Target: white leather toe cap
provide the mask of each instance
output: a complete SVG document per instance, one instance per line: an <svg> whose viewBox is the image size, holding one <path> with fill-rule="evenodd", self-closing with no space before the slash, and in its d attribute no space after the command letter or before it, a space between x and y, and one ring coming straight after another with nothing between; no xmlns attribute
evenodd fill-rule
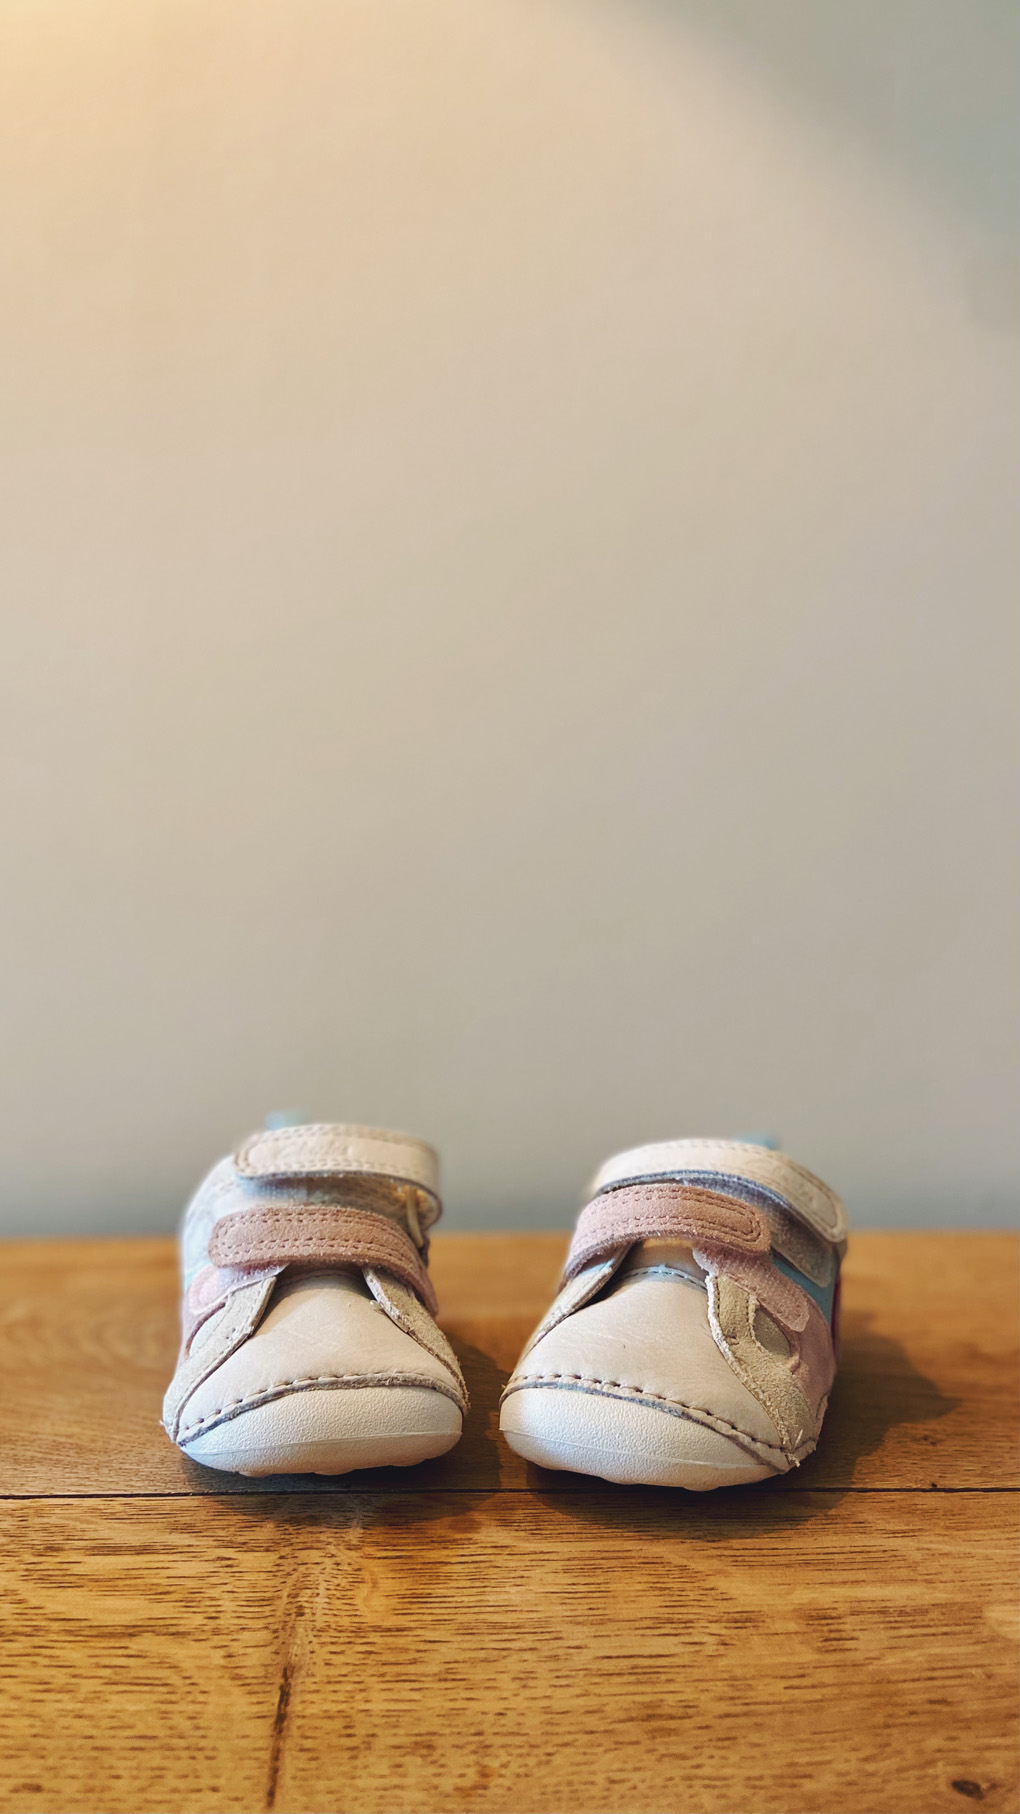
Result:
<svg viewBox="0 0 1020 1814"><path fill-rule="evenodd" d="M338 1272L287 1279L279 1286L258 1329L199 1384L184 1407L176 1440L190 1458L221 1470L258 1476L288 1472L335 1474L366 1467L411 1465L452 1448L463 1428L457 1381L441 1360L391 1321L368 1291L360 1274Z"/></svg>
<svg viewBox="0 0 1020 1814"><path fill-rule="evenodd" d="M699 1490L760 1480L790 1467L778 1430L765 1409L740 1381L715 1342L709 1323L705 1290L681 1276L659 1269L621 1277L603 1296L563 1318L523 1354L504 1402L500 1425L511 1446L531 1460L551 1468L570 1469L621 1482L682 1486Z"/></svg>
<svg viewBox="0 0 1020 1814"><path fill-rule="evenodd" d="M760 1481L777 1471L757 1459L730 1438L692 1420L646 1404L575 1388L536 1386L513 1391L504 1402L499 1424L512 1449L537 1465L591 1474L616 1483L668 1486L700 1491Z"/></svg>
<svg viewBox="0 0 1020 1814"><path fill-rule="evenodd" d="M456 1403L438 1391L419 1387L388 1385L351 1388L304 1388L252 1407L181 1444L185 1454L208 1467L258 1477L281 1473L340 1474L367 1467L408 1466L442 1454L454 1446L461 1434L462 1418Z"/></svg>

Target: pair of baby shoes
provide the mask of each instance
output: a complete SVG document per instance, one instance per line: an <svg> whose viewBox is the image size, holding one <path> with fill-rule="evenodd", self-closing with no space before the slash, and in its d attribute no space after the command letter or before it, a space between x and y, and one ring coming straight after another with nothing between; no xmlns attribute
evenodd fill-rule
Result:
<svg viewBox="0 0 1020 1814"><path fill-rule="evenodd" d="M501 1428L509 1446L534 1463L622 1482L705 1489L757 1481L797 1466L816 1444L835 1370L839 1267L847 1234L843 1205L830 1189L786 1155L740 1141L683 1139L619 1153L600 1169L576 1226L558 1295L527 1345L502 1395ZM410 1136L356 1125L285 1126L255 1134L208 1175L186 1211L182 1232L184 1342L164 1406L164 1427L186 1455L210 1467L255 1476L412 1465L454 1447L469 1403L455 1355L435 1321L438 1306L427 1268L429 1232L441 1213L436 1154Z"/></svg>

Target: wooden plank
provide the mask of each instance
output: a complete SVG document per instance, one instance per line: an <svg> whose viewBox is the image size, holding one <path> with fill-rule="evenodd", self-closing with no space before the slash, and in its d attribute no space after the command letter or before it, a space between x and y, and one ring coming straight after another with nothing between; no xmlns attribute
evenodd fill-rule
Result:
<svg viewBox="0 0 1020 1814"><path fill-rule="evenodd" d="M1016 1481L1017 1239L1011 1235L867 1233L854 1237L846 1271L844 1357L821 1448L801 1471L765 1490L1003 1486ZM171 1447L159 1427L159 1408L176 1353L176 1279L173 1243L150 1239L3 1244L0 1278L0 1494L127 1492L249 1492L257 1486L192 1466ZM436 1239L434 1268L446 1325L462 1358L474 1406L464 1439L448 1457L407 1474L395 1469L356 1479L355 1486L390 1491L508 1489L539 1485L546 1491L578 1491L579 1476L545 1474L518 1461L497 1437L497 1405L502 1382L552 1293L567 1237L541 1234L446 1234Z"/></svg>
<svg viewBox="0 0 1020 1814"><path fill-rule="evenodd" d="M11 1503L1 1508L4 1702L0 1720L0 1809L121 1813L403 1813L660 1814L935 1814L959 1809L1014 1810L1015 1801L1014 1503L1004 1494L721 1495L712 1500L608 1489L585 1494L265 1495L247 1498Z"/></svg>
<svg viewBox="0 0 1020 1814"><path fill-rule="evenodd" d="M7 1241L0 1251L0 1494L118 1492L181 1489L181 1467L163 1455L167 1440L159 1425L161 1398L171 1373L177 1348L176 1260L173 1241L162 1239Z"/></svg>

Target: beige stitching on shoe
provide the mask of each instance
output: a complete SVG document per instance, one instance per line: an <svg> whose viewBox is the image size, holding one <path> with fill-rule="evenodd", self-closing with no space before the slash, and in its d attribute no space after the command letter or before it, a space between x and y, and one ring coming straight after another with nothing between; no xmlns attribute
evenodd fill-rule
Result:
<svg viewBox="0 0 1020 1814"><path fill-rule="evenodd" d="M351 1389L378 1387L409 1387L432 1390L449 1399L463 1409L459 1396L431 1376L389 1372L391 1373L305 1376L270 1383L214 1409L192 1424L179 1426L179 1440L184 1441L217 1423L229 1421L246 1410L271 1401L291 1391L321 1387L328 1389L339 1387Z"/></svg>
<svg viewBox="0 0 1020 1814"><path fill-rule="evenodd" d="M795 1212L829 1242L840 1242L846 1235L846 1211L839 1198L825 1183L788 1156L739 1141L712 1139L683 1139L654 1143L619 1153L602 1164L590 1188L593 1195L621 1185L666 1178L683 1170L717 1171L760 1183L784 1198Z"/></svg>
<svg viewBox="0 0 1020 1814"><path fill-rule="evenodd" d="M658 1238L688 1240L698 1246L709 1244L724 1246L752 1257L767 1254L771 1236L765 1217L757 1207L724 1192L667 1180L611 1189L594 1198L580 1213L562 1277L565 1283L605 1255L639 1239Z"/></svg>
<svg viewBox="0 0 1020 1814"><path fill-rule="evenodd" d="M216 1221L207 1244L210 1261L217 1266L247 1267L274 1264L311 1263L369 1265L391 1273L413 1290L434 1317L439 1309L435 1292L420 1252L402 1226L385 1215L339 1204L259 1206L230 1213Z"/></svg>
<svg viewBox="0 0 1020 1814"><path fill-rule="evenodd" d="M636 1384L565 1372L555 1372L539 1375L523 1375L511 1379L502 1395L503 1399L530 1386L555 1385L564 1381L570 1386L593 1387L601 1389L609 1397L613 1388L622 1392L638 1394L643 1398L665 1405L682 1413L689 1413L696 1421L709 1420L712 1427L740 1436L757 1447L792 1459L789 1451L781 1444L772 1444L711 1412Z"/></svg>
<svg viewBox="0 0 1020 1814"><path fill-rule="evenodd" d="M722 1273L710 1272L707 1282L709 1321L717 1347L736 1375L768 1413L780 1434L788 1452L798 1452L809 1432L812 1447L817 1438L821 1420L813 1416L809 1402L795 1379L788 1363L781 1362L757 1341L754 1334L753 1320L756 1301L745 1289Z"/></svg>

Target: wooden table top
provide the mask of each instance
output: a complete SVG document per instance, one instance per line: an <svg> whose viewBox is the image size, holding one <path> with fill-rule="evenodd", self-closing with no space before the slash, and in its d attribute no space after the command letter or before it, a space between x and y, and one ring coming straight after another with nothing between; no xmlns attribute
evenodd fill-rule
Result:
<svg viewBox="0 0 1020 1814"><path fill-rule="evenodd" d="M61 1814L194 1814L272 1810L279 1814L602 1814L909 1814L1016 1809L1016 1240L1011 1235L863 1234L853 1238L846 1270L844 1359L820 1449L797 1473L759 1487L704 1495L622 1487L526 1465L497 1438L500 1385L553 1291L564 1235L439 1235L432 1261L446 1328L462 1361L474 1402L465 1437L449 1456L414 1469L259 1484L202 1470L170 1446L157 1421L177 1344L174 1247L168 1240L25 1242L0 1247L0 1493L4 1692L0 1720L0 1809Z"/></svg>

